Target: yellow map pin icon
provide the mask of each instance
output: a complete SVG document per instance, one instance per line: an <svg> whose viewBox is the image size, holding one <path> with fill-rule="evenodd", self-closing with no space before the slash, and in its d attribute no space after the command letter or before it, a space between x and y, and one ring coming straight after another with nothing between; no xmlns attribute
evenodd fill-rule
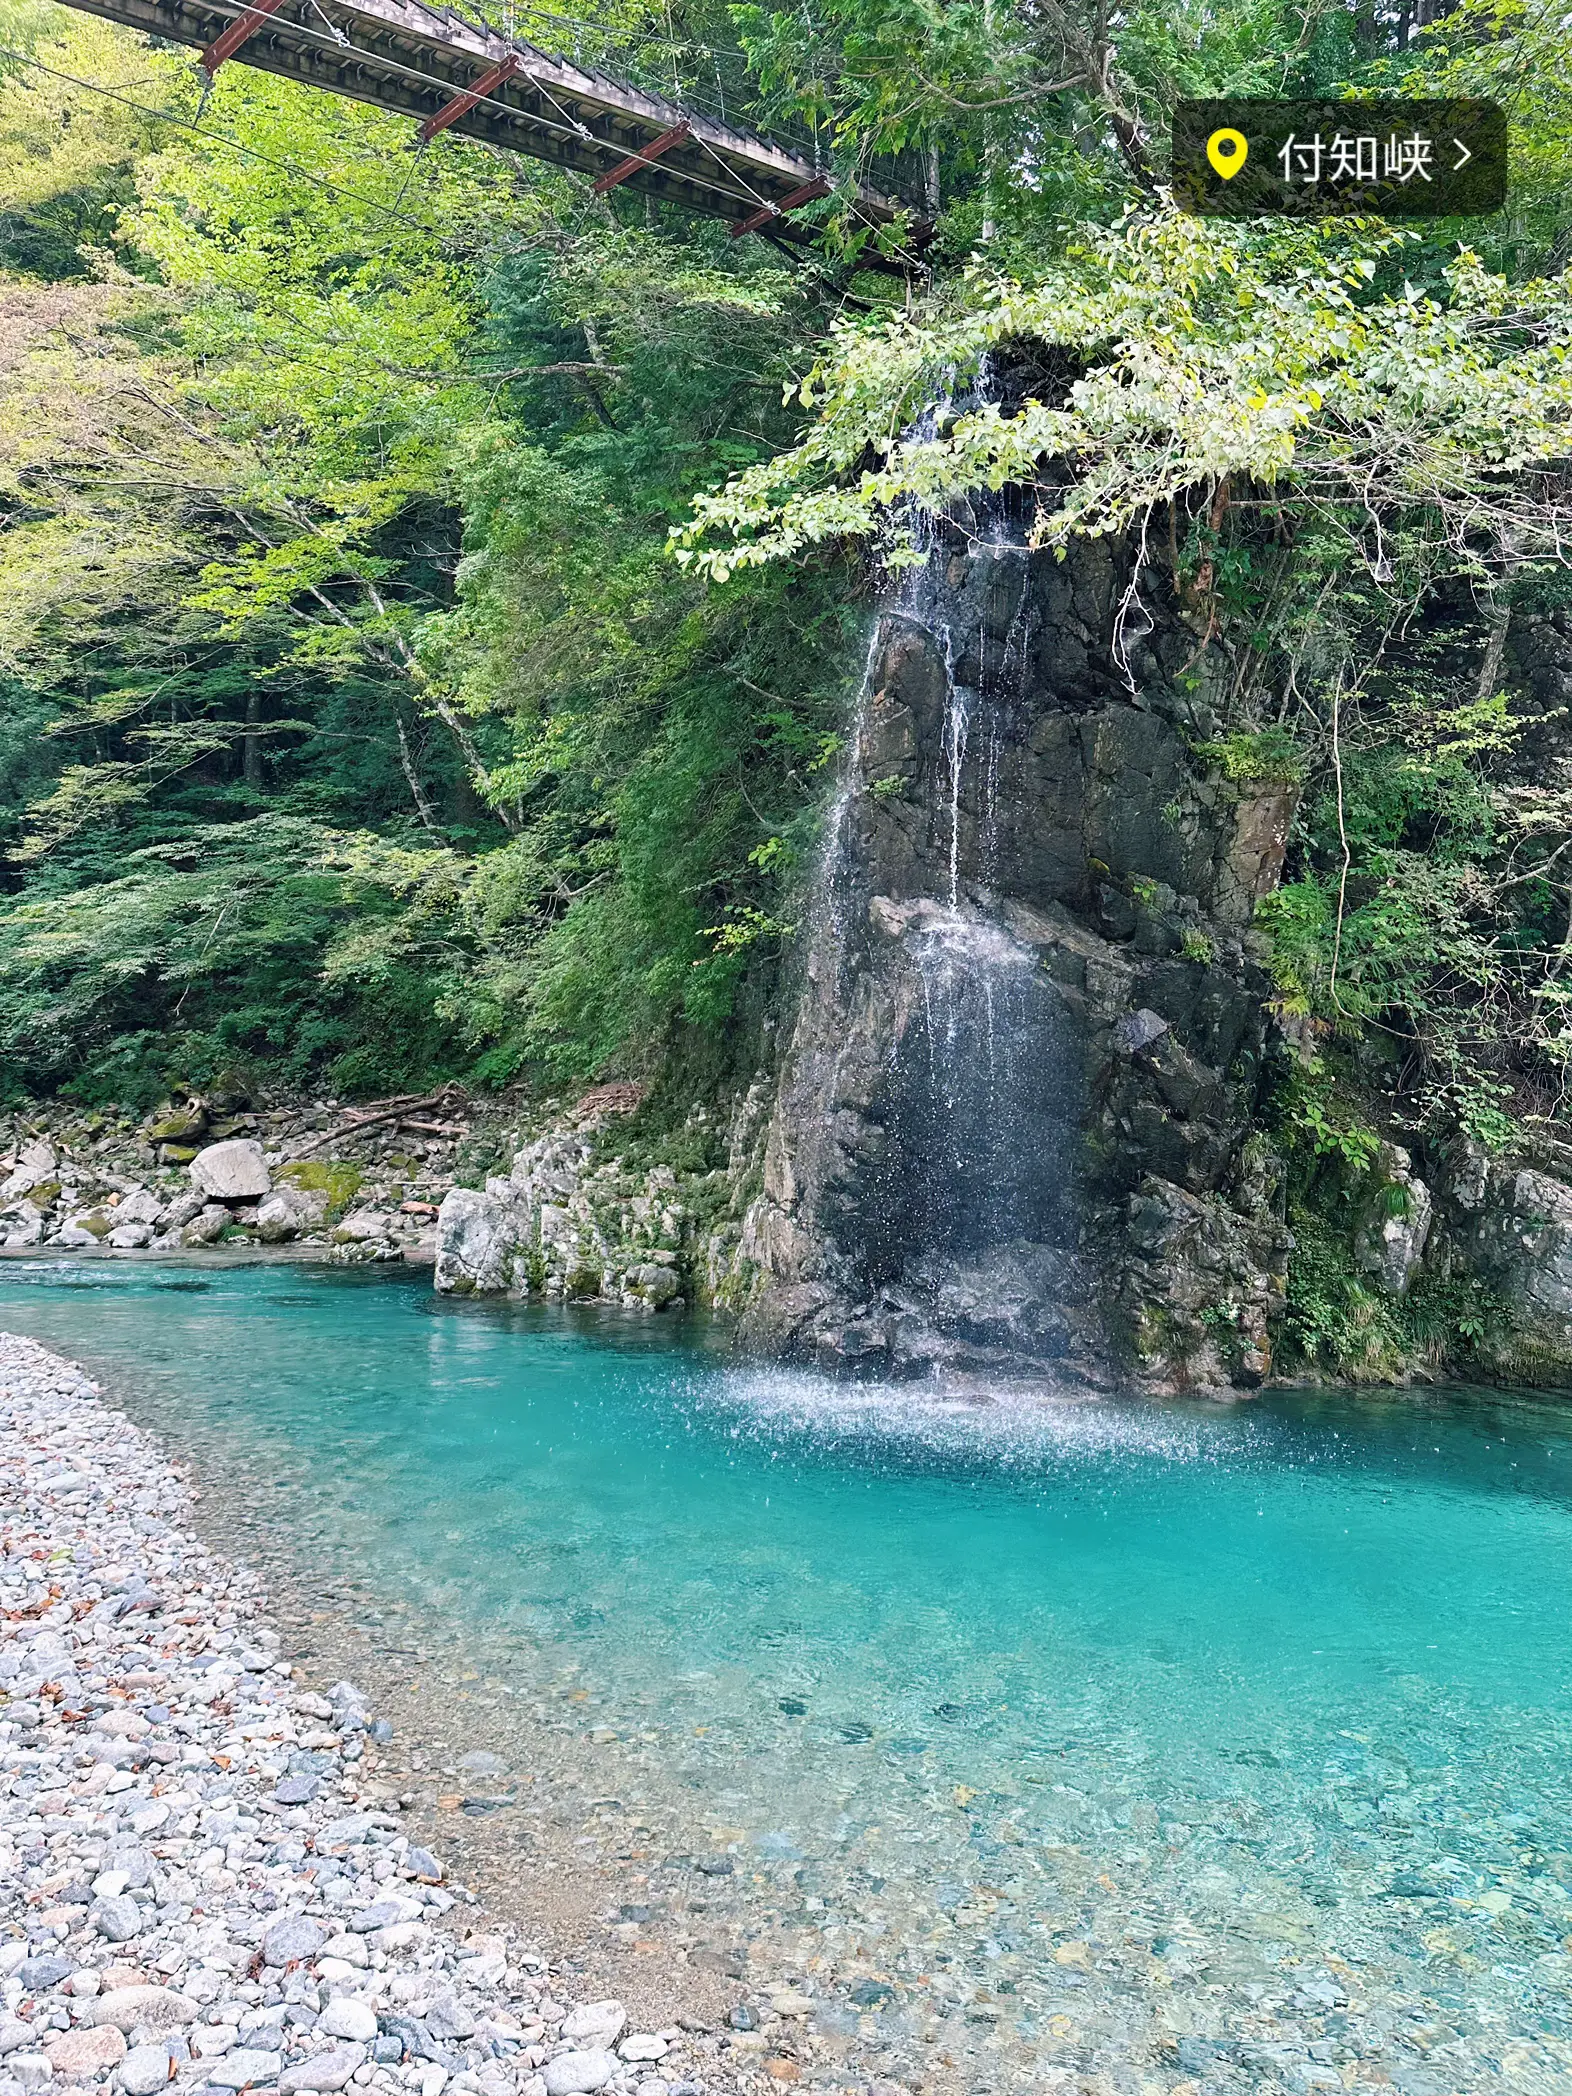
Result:
<svg viewBox="0 0 1572 2096"><path fill-rule="evenodd" d="M1248 141L1238 129L1224 127L1214 131L1206 141L1206 154L1214 170L1226 181L1242 170L1248 157Z"/></svg>

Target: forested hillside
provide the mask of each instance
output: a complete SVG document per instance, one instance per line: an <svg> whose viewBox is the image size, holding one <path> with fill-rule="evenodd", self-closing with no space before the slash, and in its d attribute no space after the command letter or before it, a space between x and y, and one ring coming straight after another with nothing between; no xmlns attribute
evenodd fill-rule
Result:
<svg viewBox="0 0 1572 2096"><path fill-rule="evenodd" d="M794 922L865 646L874 568L900 554L901 503L1055 473L1037 533L1144 532L1189 608L1198 668L1226 696L1210 761L1221 778L1282 780L1297 809L1285 884L1262 910L1287 1058L1277 1128L1313 1215L1335 1218L1386 1129L1559 1142L1572 996L1572 781L1564 723L1572 167L1567 30L1512 0L1386 9L1266 0L1105 12L1042 0L808 0L798 6L618 3L593 24L528 12L518 31L803 136L938 219L925 277L880 271L832 197L810 258L446 135L419 152L411 124L229 64L202 103L191 57L37 0L5 0L0 92L0 843L0 1067L8 1093L144 1102L221 1077L358 1094L409 1084L744 1067ZM1166 112L1180 94L1359 92L1495 95L1513 121L1509 207L1468 223L1209 226L1175 213L1166 188ZM980 405L924 426L921 410L1024 343L1041 379L1024 413ZM1305 1283L1303 1341L1348 1356L1391 1341Z"/></svg>

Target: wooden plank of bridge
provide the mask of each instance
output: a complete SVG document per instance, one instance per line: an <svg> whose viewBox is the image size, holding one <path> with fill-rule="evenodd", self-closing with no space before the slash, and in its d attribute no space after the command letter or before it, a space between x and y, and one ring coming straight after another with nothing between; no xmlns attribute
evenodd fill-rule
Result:
<svg viewBox="0 0 1572 2096"><path fill-rule="evenodd" d="M583 173L596 183L612 175L661 200L797 245L810 243L814 233L790 218L803 189L824 179L808 161L778 144L624 82L415 0L276 0L266 9L263 0L65 0L72 7L216 55L221 44L243 63L414 118L422 128L442 117L441 128ZM841 188L854 217L875 228L888 225L903 208L865 183ZM512 56L516 68L484 89L484 78ZM931 229L916 225L909 246L918 250Z"/></svg>

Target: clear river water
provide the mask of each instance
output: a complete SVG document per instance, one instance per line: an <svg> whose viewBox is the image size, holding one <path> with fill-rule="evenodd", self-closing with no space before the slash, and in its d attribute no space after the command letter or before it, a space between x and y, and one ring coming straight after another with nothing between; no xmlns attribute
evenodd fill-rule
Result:
<svg viewBox="0 0 1572 2096"><path fill-rule="evenodd" d="M207 1482L209 1503L262 1506L276 1553L347 1575L395 1652L426 1656L455 1639L488 1683L604 1763L603 1850L644 1856L652 1903L699 1885L703 1926L816 1993L827 2043L935 2089L1397 2086L1407 2096L1572 2089L1572 1407L1547 1395L1275 1392L1241 1407L1108 1401L984 1406L738 1366L695 1324L453 1303L419 1280L290 1266L0 1260L0 1322L90 1364Z"/></svg>

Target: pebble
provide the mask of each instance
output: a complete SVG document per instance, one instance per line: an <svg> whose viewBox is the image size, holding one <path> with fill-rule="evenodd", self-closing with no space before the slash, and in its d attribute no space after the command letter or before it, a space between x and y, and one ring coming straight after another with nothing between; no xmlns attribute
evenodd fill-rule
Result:
<svg viewBox="0 0 1572 2096"><path fill-rule="evenodd" d="M615 2000L604 2000L579 2008L564 2018L561 2031L564 2038L594 2049L609 2049L626 2028L627 2018L623 2003Z"/></svg>
<svg viewBox="0 0 1572 2096"><path fill-rule="evenodd" d="M208 2081L212 2087L237 2091L254 2086L275 2083L281 2071L281 2055L277 2052L237 2047L226 2053L216 2066L209 2070Z"/></svg>
<svg viewBox="0 0 1572 2096"><path fill-rule="evenodd" d="M263 1962L270 1967L286 1967L311 1958L321 1949L326 1939L325 1931L319 1924L301 1915L289 1915L268 1929L262 1939Z"/></svg>
<svg viewBox="0 0 1572 2096"><path fill-rule="evenodd" d="M74 2081L117 2065L126 2056L127 2048L125 2037L111 2025L70 2030L47 2042L46 2048L53 2071Z"/></svg>
<svg viewBox="0 0 1572 2096"><path fill-rule="evenodd" d="M196 2020L197 2004L176 1990L150 1985L132 1985L103 1992L94 2000L89 2019L94 2023L112 2025L127 2034L139 2027L158 2033L168 2032Z"/></svg>
<svg viewBox="0 0 1572 2096"><path fill-rule="evenodd" d="M173 2063L167 2047L147 2044L130 2049L120 2064L118 2082L126 2096L153 2096L168 2083L173 2072Z"/></svg>
<svg viewBox="0 0 1572 2096"><path fill-rule="evenodd" d="M365 2000L345 1995L329 2002L318 2018L315 2028L321 2035L362 2043L369 2043L377 2037L378 2025L376 2012Z"/></svg>
<svg viewBox="0 0 1572 2096"><path fill-rule="evenodd" d="M187 1488L151 1439L107 1404L83 1372L26 1339L0 1336L0 2095L151 2096L251 2090L289 2096L363 2089L378 2096L570 2096L615 2085L612 2096L720 2096L758 2086L741 2061L734 2075L712 2035L627 2036L627 2010L616 2000L574 2005L540 1953L497 1924L461 1943L442 1924L453 1903L441 1857L400 1835L397 1820L358 1795L353 1754L379 1720L352 1683L318 1694L293 1677L254 1576L207 1551L186 1527Z"/></svg>
<svg viewBox="0 0 1572 2096"><path fill-rule="evenodd" d="M544 2071L545 2096L584 2096L605 2086L619 2070L619 2062L615 2054L603 2049L565 2052L548 2062Z"/></svg>
<svg viewBox="0 0 1572 2096"><path fill-rule="evenodd" d="M96 1899L89 1910L89 1921L103 1937L116 1944L128 1941L140 1933L142 1926L142 1910L136 1901L127 1894Z"/></svg>

